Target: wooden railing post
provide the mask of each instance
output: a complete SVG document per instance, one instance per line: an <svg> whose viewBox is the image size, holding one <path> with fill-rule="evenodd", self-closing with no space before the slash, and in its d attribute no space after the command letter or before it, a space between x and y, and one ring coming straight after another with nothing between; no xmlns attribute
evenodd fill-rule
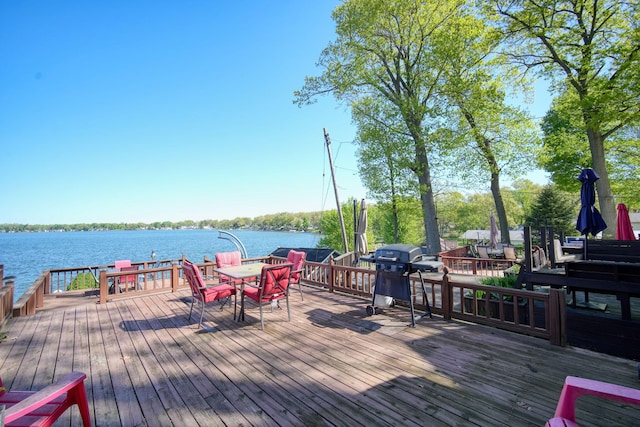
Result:
<svg viewBox="0 0 640 427"><path fill-rule="evenodd" d="M215 260L211 260L205 255L203 259L204 267L204 273L205 277L213 277L214 275L213 268L217 267L215 266Z"/></svg>
<svg viewBox="0 0 640 427"><path fill-rule="evenodd" d="M172 261L172 265L171 282L172 292L177 292L179 288L179 263L175 261Z"/></svg>
<svg viewBox="0 0 640 427"><path fill-rule="evenodd" d="M35 307L40 308L44 307L44 295L50 293L51 274L50 271L45 271L42 276L43 281L43 285L39 287L36 291L35 298Z"/></svg>
<svg viewBox="0 0 640 427"><path fill-rule="evenodd" d="M444 274L443 275L441 288L442 296L441 294L442 301L443 317L447 320L451 320L452 316L453 306L453 290L449 282L448 270L445 266L443 269Z"/></svg>
<svg viewBox="0 0 640 427"><path fill-rule="evenodd" d="M549 295L549 305L548 309L549 317L549 324L550 342L555 345L566 346L567 339L566 326L566 305L564 293L564 290L560 289L555 289L551 288Z"/></svg>
<svg viewBox="0 0 640 427"><path fill-rule="evenodd" d="M1 308L2 312L0 316L0 328L4 327L4 326L8 319L12 316L13 312L14 285L14 281L12 278L8 278L5 283L4 278L2 278L3 287L0 290Z"/></svg>
<svg viewBox="0 0 640 427"><path fill-rule="evenodd" d="M331 256L329 260L329 267L328 265L329 271L329 290L330 292L334 292L334 288L336 279L336 274L334 268L334 264L335 264L333 256Z"/></svg>
<svg viewBox="0 0 640 427"><path fill-rule="evenodd" d="M46 275L44 279L44 282L42 292L45 294L50 294L52 290L51 287L51 272L49 271L45 271Z"/></svg>
<svg viewBox="0 0 640 427"><path fill-rule="evenodd" d="M107 276L107 268L103 268L101 267L99 271L99 291L100 295L99 304L106 304L109 290L109 286Z"/></svg>

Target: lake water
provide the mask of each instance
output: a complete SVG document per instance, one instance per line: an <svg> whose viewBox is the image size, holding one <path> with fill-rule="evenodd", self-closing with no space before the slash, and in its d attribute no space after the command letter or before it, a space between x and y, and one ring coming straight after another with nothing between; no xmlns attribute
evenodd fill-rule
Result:
<svg viewBox="0 0 640 427"><path fill-rule="evenodd" d="M119 259L128 259L134 262L151 260L151 254L153 250L158 260L181 258L183 254L189 259L195 262L202 262L205 256L214 259L215 253L236 250L235 246L231 241L219 238L221 234L216 230L138 230L134 231L58 232L24 233L0 233L0 264L4 264L4 276L15 276L15 301L19 298L24 292L44 270L58 268L73 268L91 265L103 265L110 264ZM235 230L231 233L239 238L246 248L248 257L258 257L267 255L279 247L300 247L311 248L317 245L321 236L315 233L275 232L263 231Z"/></svg>

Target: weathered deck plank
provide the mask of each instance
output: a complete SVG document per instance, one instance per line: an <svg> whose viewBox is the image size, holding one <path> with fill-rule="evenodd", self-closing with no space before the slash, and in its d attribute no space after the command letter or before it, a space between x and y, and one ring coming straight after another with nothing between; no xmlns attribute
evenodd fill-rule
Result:
<svg viewBox="0 0 640 427"><path fill-rule="evenodd" d="M42 311L33 316L13 319L7 326L8 339L0 345L0 372L8 387L38 388L73 369L86 372L92 416L97 426L178 425L189 426L212 425L443 425L541 425L553 414L565 375L581 376L638 388L637 362L570 347L556 347L543 340L476 325L424 318L411 329L408 310L392 309L372 317L364 316L367 301L305 286L304 303L295 292L291 297L292 321L286 323L286 310L265 311L266 331L261 331L257 307L248 307L246 322L236 323L228 306L223 312L211 305L205 314L205 329L197 329L198 312L188 321L190 299L186 292ZM640 425L640 409L587 399L578 406L582 425ZM58 425L77 425L79 418L75 409Z"/></svg>

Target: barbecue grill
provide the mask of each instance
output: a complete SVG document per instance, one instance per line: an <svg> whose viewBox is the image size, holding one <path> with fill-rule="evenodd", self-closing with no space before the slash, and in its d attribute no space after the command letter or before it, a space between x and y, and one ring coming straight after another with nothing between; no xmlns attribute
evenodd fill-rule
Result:
<svg viewBox="0 0 640 427"><path fill-rule="evenodd" d="M392 244L377 249L373 257L360 257L363 261L375 262L376 270L375 288L373 293L372 304L367 307L367 314L372 315L376 313L375 301L378 294L409 302L411 313L411 326L415 327L415 321L426 315L432 317L429 303L422 275L423 271L437 272L443 263L424 257L419 247L406 244ZM417 272L419 274L422 290L426 303L426 313L416 318L414 314L413 295L411 294L410 275Z"/></svg>

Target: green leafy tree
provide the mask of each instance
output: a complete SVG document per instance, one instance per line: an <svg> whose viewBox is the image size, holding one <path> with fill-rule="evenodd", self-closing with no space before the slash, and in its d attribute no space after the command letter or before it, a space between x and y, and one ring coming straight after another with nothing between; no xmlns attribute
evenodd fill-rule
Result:
<svg viewBox="0 0 640 427"><path fill-rule="evenodd" d="M404 243L419 246L424 244L424 233L422 225L422 214L420 201L414 197L399 197L394 198L394 203L389 202L376 204L377 215L371 223L372 230L377 242L386 244L397 243Z"/></svg>
<svg viewBox="0 0 640 427"><path fill-rule="evenodd" d="M325 211L320 220L320 230L322 237L316 246L326 248L331 248L339 250L343 250L343 246L342 231L337 210ZM353 252L355 241L354 233L355 229L353 220L347 220L354 217L354 199L347 200L349 201L341 203L342 215L345 220L345 230L347 238L348 250ZM367 237L368 242L376 242L376 237L371 226L371 217L376 218L376 207L373 205L367 205L368 220ZM356 202L356 206L359 208L360 204Z"/></svg>
<svg viewBox="0 0 640 427"><path fill-rule="evenodd" d="M401 118L412 141L413 169L418 179L426 239L431 252L440 251L440 240L436 216L429 153L433 143L429 139L428 119L435 114L440 100L434 95L439 84L439 79L445 65L435 56L429 40L438 33L449 31L449 24L463 4L455 0L417 2L412 0L347 0L334 10L333 17L336 23L337 38L321 54L319 65L324 71L320 77L307 77L303 88L295 93L295 101L300 105L313 101L319 94L332 93L337 99L349 102L373 96L386 100L394 107Z"/></svg>
<svg viewBox="0 0 640 427"><path fill-rule="evenodd" d="M494 208L493 198L491 192L479 193L473 193L466 196L459 192L449 191L438 195L437 199L438 213L438 220L443 234L451 238L456 238L468 230L475 229L488 229L490 225L490 216ZM525 212L529 213L537 199L542 187L528 180L516 180L513 188L506 187L501 189L506 209L509 229L515 229L524 224L525 220Z"/></svg>
<svg viewBox="0 0 640 427"><path fill-rule="evenodd" d="M579 113L582 130L588 141L591 158L590 164L600 177L596 184L601 213L608 224L615 224L616 211L605 153L605 141L621 130L638 124L640 117L638 102L640 95L640 28L637 24L640 20L640 5L639 1L615 0L542 0L495 0L498 16L508 39L505 44L508 56L528 70L532 70L551 79L556 92L571 91L575 96L566 98L569 107ZM614 232L610 226L604 233L609 235Z"/></svg>
<svg viewBox="0 0 640 427"><path fill-rule="evenodd" d="M358 126L356 141L359 147L358 152L359 161L358 166L360 176L367 186L370 195L384 205L385 217L389 226L393 231L393 239L384 232L384 241L396 243L404 242L401 231L400 211L403 197L417 197L419 193L417 180L410 168L411 162L411 139L401 132L405 126L397 120L397 115L385 101L378 102L371 98L354 103L353 114L354 121Z"/></svg>
<svg viewBox="0 0 640 427"><path fill-rule="evenodd" d="M571 92L565 92L562 96L555 99L549 112L545 115L542 125L544 136L543 153L540 158L540 165L550 173L553 181L562 191L577 193L580 189L581 184L577 179L581 169L591 165L591 157L589 153L589 141L583 130L582 121L579 111L574 110L571 102L567 102L567 98L577 97ZM637 127L626 127L613 135L605 141L604 149L612 190L618 202L622 202L628 205L640 206L640 195L636 190L640 184L640 135Z"/></svg>
<svg viewBox="0 0 640 427"><path fill-rule="evenodd" d="M437 195L436 200L437 205L438 221L441 236L449 237L460 235L463 219L459 217L458 213L467 203L465 196L461 193L457 191L447 191Z"/></svg>
<svg viewBox="0 0 640 427"><path fill-rule="evenodd" d="M436 44L443 47L443 60L450 64L443 74L444 84L442 92L449 103L451 116L447 124L455 136L445 144L447 153L452 158L453 172L468 182L476 183L489 181L499 228L505 231L509 229L509 222L500 184L501 175L512 177L529 167L535 157L538 145L537 132L532 121L524 111L506 103L507 77L513 74L503 57L495 54L495 50L500 40L498 33L476 16L470 15L455 22L447 33L441 34L444 38ZM504 243L510 243L509 232L502 232L501 238Z"/></svg>
<svg viewBox="0 0 640 427"><path fill-rule="evenodd" d="M543 187L527 179L518 179L513 182L511 194L517 206L513 211L514 215L514 223L518 225L523 225L527 216L536 202Z"/></svg>
<svg viewBox="0 0 640 427"><path fill-rule="evenodd" d="M569 195L560 191L555 185L548 185L543 188L527 216L525 224L534 228L538 228L541 226L548 226L553 227L554 232L557 236L561 233L572 235L576 233L575 228L579 205L579 196L573 198Z"/></svg>
<svg viewBox="0 0 640 427"><path fill-rule="evenodd" d="M491 193L475 193L467 196L466 203L458 207L458 211L457 212L459 231L465 231L469 229L489 229L490 221L490 215L493 211L494 203Z"/></svg>

